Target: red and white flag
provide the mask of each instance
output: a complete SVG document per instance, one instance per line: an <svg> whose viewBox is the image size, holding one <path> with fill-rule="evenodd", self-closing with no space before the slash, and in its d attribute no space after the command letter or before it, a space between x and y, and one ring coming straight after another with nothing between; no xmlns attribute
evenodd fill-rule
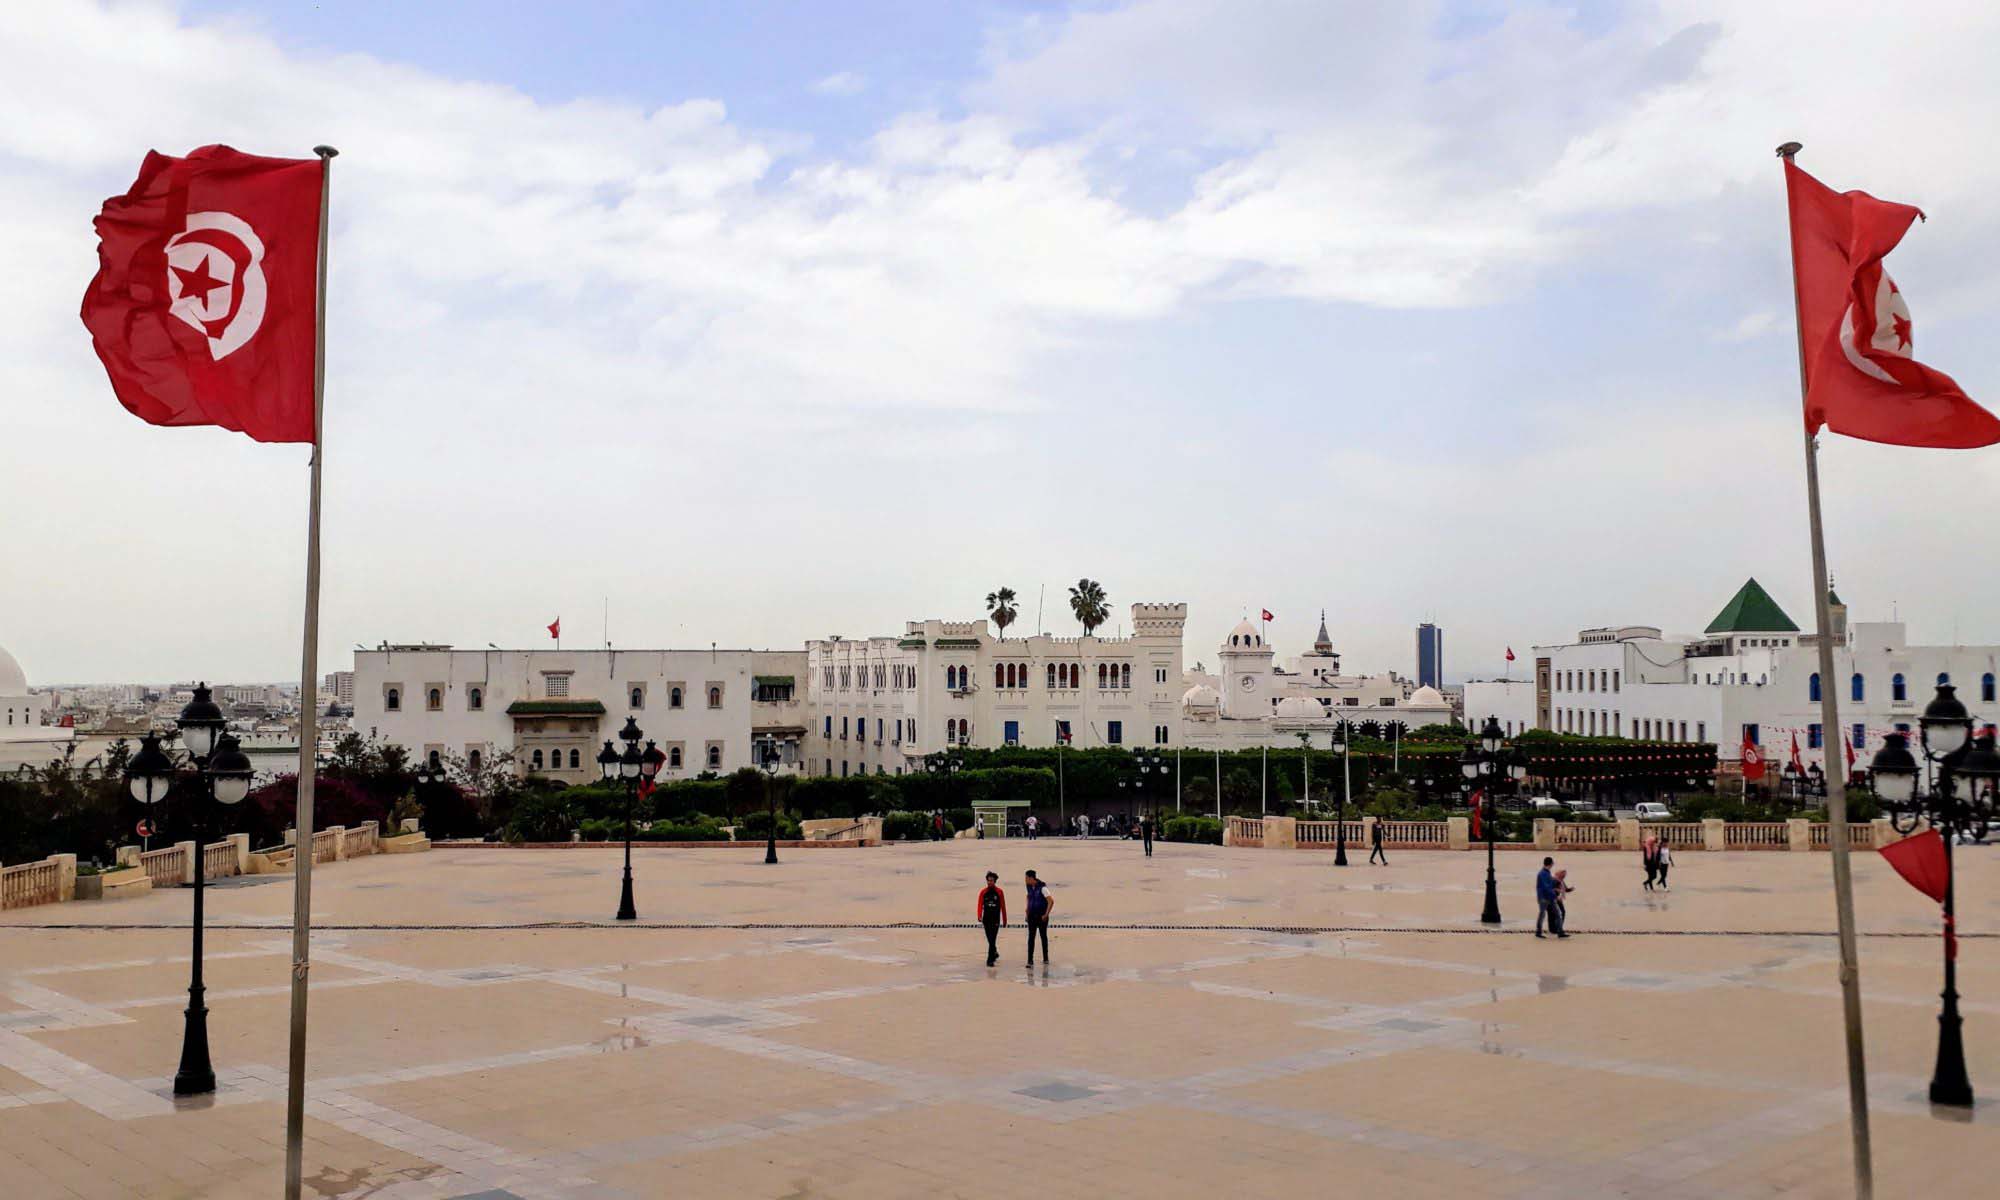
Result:
<svg viewBox="0 0 2000 1200"><path fill-rule="evenodd" d="M1274 615L1267 609L1260 609L1261 615L1261 619L1266 622L1271 621L1275 619Z"/></svg>
<svg viewBox="0 0 2000 1200"><path fill-rule="evenodd" d="M1791 738L1790 763L1794 771L1801 775L1806 773L1801 758L1797 734L1793 731Z"/></svg>
<svg viewBox="0 0 2000 1200"><path fill-rule="evenodd" d="M318 251L324 160L257 157L213 144L178 159L149 151L129 192L106 200L95 222L99 238L99 269L85 294L80 314L121 404L149 423L165 426L217 425L265 442L315 442L314 390Z"/></svg>
<svg viewBox="0 0 2000 1200"><path fill-rule="evenodd" d="M547 626L548 631L552 639L559 640L560 634L560 618L558 618Z"/></svg>
<svg viewBox="0 0 2000 1200"><path fill-rule="evenodd" d="M1741 750L1741 764L1743 777L1747 780L1756 781L1762 779L1765 773L1766 762L1762 749L1745 733Z"/></svg>
<svg viewBox="0 0 2000 1200"><path fill-rule="evenodd" d="M1475 840L1482 838L1482 816L1484 795L1483 790L1475 790L1471 795L1469 804L1470 810L1470 837Z"/></svg>
<svg viewBox="0 0 2000 1200"><path fill-rule="evenodd" d="M1505 651L1505 661L1510 663L1516 660L1516 657L1510 646Z"/></svg>
<svg viewBox="0 0 2000 1200"><path fill-rule="evenodd" d="M1912 206L1880 200L1861 191L1835 192L1787 159L1785 165L1801 341L1806 377L1805 419L1809 433L1824 426L1844 435L1888 444L1944 448L1972 448L2000 442L2000 420L1969 398L1950 377L1913 359L1911 314L1901 293L1880 263L1922 213Z"/></svg>

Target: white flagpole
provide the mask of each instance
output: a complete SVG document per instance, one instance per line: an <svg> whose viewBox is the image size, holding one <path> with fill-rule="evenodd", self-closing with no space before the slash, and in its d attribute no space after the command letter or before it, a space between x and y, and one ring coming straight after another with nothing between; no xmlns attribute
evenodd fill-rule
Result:
<svg viewBox="0 0 2000 1200"><path fill-rule="evenodd" d="M310 953L310 909L317 738L316 721L318 610L319 606L321 486L324 448L323 410L330 161L339 151L323 144L313 149L322 161L314 369L314 447L311 461L303 642L299 762L296 787L294 870L295 876L287 1101L286 1200L299 1200L301 1194L308 985Z"/></svg>
<svg viewBox="0 0 2000 1200"><path fill-rule="evenodd" d="M1829 832L1839 948L1839 978L1844 1012L1856 1197L1860 1200L1872 1198L1872 1160L1857 944L1851 880L1850 835L1843 773L1828 772L1826 784ZM1813 577L1823 730L1837 735L1840 728L1837 707L1828 580L1819 489L1816 440L1810 427L1804 429L1805 463ZM1791 241L1802 407L1809 391L1796 248L1788 220L1788 237ZM1802 146L1789 141L1776 150L1787 164Z"/></svg>

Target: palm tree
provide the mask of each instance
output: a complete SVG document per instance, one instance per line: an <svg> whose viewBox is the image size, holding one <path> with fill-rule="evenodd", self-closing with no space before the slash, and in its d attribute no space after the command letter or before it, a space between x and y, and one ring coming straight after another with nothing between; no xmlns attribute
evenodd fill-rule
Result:
<svg viewBox="0 0 2000 1200"><path fill-rule="evenodd" d="M1012 588L1002 587L988 594L985 601L989 615L1000 632L1000 638L1004 641L1005 629L1013 623L1019 613L1015 605L1016 594Z"/></svg>
<svg viewBox="0 0 2000 1200"><path fill-rule="evenodd" d="M1108 619L1109 612L1106 594L1100 584L1085 577L1069 589L1072 611L1088 636Z"/></svg>

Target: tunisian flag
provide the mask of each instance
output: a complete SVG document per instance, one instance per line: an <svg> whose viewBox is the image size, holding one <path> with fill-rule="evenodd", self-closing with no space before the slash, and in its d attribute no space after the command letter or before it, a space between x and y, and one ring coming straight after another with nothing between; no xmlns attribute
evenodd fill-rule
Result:
<svg viewBox="0 0 2000 1200"><path fill-rule="evenodd" d="M96 220L100 268L85 295L80 313L121 404L156 426L217 425L265 442L315 442L314 367L317 325L316 295L323 161L256 157L214 144L179 158L149 152L130 191L107 200Z"/></svg>
<svg viewBox="0 0 2000 1200"><path fill-rule="evenodd" d="M1741 767L1743 778L1752 781L1762 780L1766 769L1766 760L1760 746L1753 742L1746 731L1741 748Z"/></svg>
<svg viewBox="0 0 2000 1200"><path fill-rule="evenodd" d="M2000 442L2000 420L1970 399L1949 376L1914 360L1910 312L1899 290L1880 264L1922 212L1912 206L1880 200L1860 191L1836 193L1786 158L1785 164L1801 345L1807 382L1805 418L1810 433L1824 426L1844 435L1888 444L1944 448L1972 448Z"/></svg>

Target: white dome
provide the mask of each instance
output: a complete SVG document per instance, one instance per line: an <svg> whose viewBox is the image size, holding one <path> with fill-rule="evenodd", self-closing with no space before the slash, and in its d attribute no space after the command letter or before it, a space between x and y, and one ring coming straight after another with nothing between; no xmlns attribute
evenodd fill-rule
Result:
<svg viewBox="0 0 2000 1200"><path fill-rule="evenodd" d="M1411 707L1443 707L1447 705L1446 699L1436 688L1429 686L1423 686L1414 691L1406 703Z"/></svg>
<svg viewBox="0 0 2000 1200"><path fill-rule="evenodd" d="M1262 636L1257 627L1245 618L1233 629L1222 645L1224 650L1247 648L1259 648L1263 646Z"/></svg>
<svg viewBox="0 0 2000 1200"><path fill-rule="evenodd" d="M0 696L16 697L28 695L28 687L24 672L17 661L4 647L0 645Z"/></svg>
<svg viewBox="0 0 2000 1200"><path fill-rule="evenodd" d="M1184 709L1215 708L1219 705L1219 694L1212 688L1204 684L1199 684L1188 689L1181 698L1181 705Z"/></svg>
<svg viewBox="0 0 2000 1200"><path fill-rule="evenodd" d="M1311 720L1323 718L1326 712L1317 701L1304 697L1292 696L1280 699L1274 709L1274 718L1278 720Z"/></svg>

